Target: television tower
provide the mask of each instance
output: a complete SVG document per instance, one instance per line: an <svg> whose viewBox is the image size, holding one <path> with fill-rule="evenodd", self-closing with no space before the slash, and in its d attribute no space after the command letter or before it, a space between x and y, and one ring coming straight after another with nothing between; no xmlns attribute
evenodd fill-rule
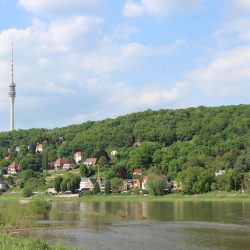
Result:
<svg viewBox="0 0 250 250"><path fill-rule="evenodd" d="M14 129L14 104L16 93L16 89L15 91L16 86L14 82L14 68L13 51L13 44L12 42L11 59L11 81L9 85L9 89L10 105L10 131L13 131Z"/></svg>

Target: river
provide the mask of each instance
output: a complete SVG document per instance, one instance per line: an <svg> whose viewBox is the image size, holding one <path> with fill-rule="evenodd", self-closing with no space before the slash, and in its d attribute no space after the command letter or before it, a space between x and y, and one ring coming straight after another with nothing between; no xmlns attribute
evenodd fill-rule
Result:
<svg viewBox="0 0 250 250"><path fill-rule="evenodd" d="M52 205L52 209L48 219L35 221L36 226L43 229L31 232L33 234L50 242L67 246L83 248L87 250L124 250L137 249L150 250L173 249L250 249L250 202L208 201L161 201L157 202L147 201L140 201L94 202L90 201L86 202L55 201Z"/></svg>

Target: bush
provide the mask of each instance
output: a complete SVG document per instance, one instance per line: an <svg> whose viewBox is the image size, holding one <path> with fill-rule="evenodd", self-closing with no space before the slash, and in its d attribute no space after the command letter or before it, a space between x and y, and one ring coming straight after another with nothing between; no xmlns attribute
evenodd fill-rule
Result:
<svg viewBox="0 0 250 250"><path fill-rule="evenodd" d="M166 181L164 177L163 176L159 176L154 174L150 174L148 178L148 185L149 193L154 196L161 195L165 189L166 185Z"/></svg>
<svg viewBox="0 0 250 250"><path fill-rule="evenodd" d="M26 185L23 190L22 193L24 197L28 197L32 196L33 192L33 189L31 185Z"/></svg>
<svg viewBox="0 0 250 250"><path fill-rule="evenodd" d="M51 206L50 202L42 198L37 198L33 200L32 200L30 204L30 208L31 212L35 213L35 214L44 218L46 218L48 215L51 208Z"/></svg>
<svg viewBox="0 0 250 250"><path fill-rule="evenodd" d="M93 195L93 191L89 190L85 190L83 193L84 196Z"/></svg>

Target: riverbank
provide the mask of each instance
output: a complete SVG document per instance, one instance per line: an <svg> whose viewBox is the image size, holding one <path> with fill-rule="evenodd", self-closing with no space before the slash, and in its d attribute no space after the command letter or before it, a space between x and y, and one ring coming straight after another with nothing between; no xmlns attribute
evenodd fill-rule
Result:
<svg viewBox="0 0 250 250"><path fill-rule="evenodd" d="M70 195L57 195L40 194L38 195L50 200L77 201L121 201L125 200L130 201L156 201L154 202L161 201L176 201L180 200L189 201L245 201L250 202L250 194L244 194L236 192L210 192L210 193L190 195L176 194L171 194L159 196L143 195L130 195L126 194L96 195L91 195L79 197L73 197ZM0 196L0 201L20 201L24 199L21 194L13 194L5 193ZM33 198L39 196L34 194Z"/></svg>
<svg viewBox="0 0 250 250"><path fill-rule="evenodd" d="M233 193L221 192L210 192L212 193L200 194L193 195L171 194L159 196L143 195L101 195L89 196L85 196L78 198L79 200L84 201L119 201L123 200L140 201L150 201L154 202L161 201L177 201L181 200L186 201L246 201L250 202L250 194Z"/></svg>
<svg viewBox="0 0 250 250"><path fill-rule="evenodd" d="M50 246L46 243L38 240L28 239L17 236L13 236L6 234L0 234L0 250L15 250L19 249L32 250L78 250L75 248L68 248L62 247Z"/></svg>

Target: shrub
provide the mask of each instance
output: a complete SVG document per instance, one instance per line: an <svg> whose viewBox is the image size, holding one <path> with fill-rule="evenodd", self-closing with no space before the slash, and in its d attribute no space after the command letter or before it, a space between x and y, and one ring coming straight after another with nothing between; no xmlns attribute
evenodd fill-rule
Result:
<svg viewBox="0 0 250 250"><path fill-rule="evenodd" d="M28 197L32 196L33 192L33 189L31 185L26 185L23 190L22 193L24 197Z"/></svg>
<svg viewBox="0 0 250 250"><path fill-rule="evenodd" d="M30 204L30 208L31 212L36 214L37 215L42 217L45 218L47 217L51 208L51 206L50 202L42 198L37 198L33 200L32 200Z"/></svg>
<svg viewBox="0 0 250 250"><path fill-rule="evenodd" d="M83 193L84 196L93 195L93 191L89 190L85 190Z"/></svg>

